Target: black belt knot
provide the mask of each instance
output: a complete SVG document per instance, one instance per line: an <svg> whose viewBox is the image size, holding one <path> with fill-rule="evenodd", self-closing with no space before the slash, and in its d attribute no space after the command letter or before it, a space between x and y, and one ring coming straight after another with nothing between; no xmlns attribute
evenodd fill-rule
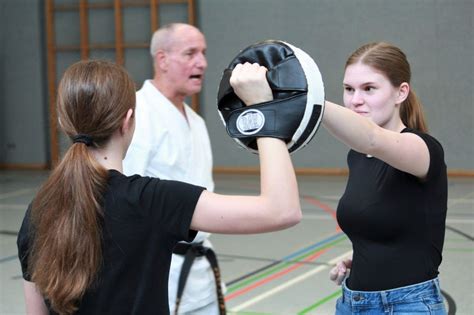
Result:
<svg viewBox="0 0 474 315"><path fill-rule="evenodd" d="M200 243L177 243L173 249L173 253L176 254L181 255L185 255L189 252L187 251L191 251L194 253L195 257L201 257L206 255L207 250L211 249L204 246L203 247L203 242L198 242Z"/></svg>

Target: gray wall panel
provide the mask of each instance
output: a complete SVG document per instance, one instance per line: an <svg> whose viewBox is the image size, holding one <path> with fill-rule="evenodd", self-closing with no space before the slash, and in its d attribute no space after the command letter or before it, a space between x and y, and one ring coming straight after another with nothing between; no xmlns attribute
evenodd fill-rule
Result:
<svg viewBox="0 0 474 315"><path fill-rule="evenodd" d="M400 46L407 54L413 69L413 86L423 103L431 131L444 145L448 167L453 168L473 169L473 107L473 31L472 23L473 1L440 1L433 0L413 1L409 0L389 1L370 0L312 1L305 0L281 1L264 0L254 1L207 0L200 1L199 12L201 28L208 38L208 50L209 68L201 101L206 106L203 111L209 127L216 166L256 166L256 159L234 145L225 133L215 109L217 87L222 71L239 50L258 40L272 38L285 40L298 46L314 57L322 73L325 82L327 99L341 103L343 68L347 56L361 44L371 41L385 40ZM330 136L325 130L320 130L313 141L303 150L295 154L294 159L296 167L345 167L347 149Z"/></svg>
<svg viewBox="0 0 474 315"><path fill-rule="evenodd" d="M257 166L258 158L239 148L226 134L216 110L216 94L223 69L240 50L257 41L270 38L285 40L303 49L315 58L324 77L327 99L342 103L342 88L343 66L347 57L355 48L369 41L383 40L395 43L406 52L412 65L413 75L412 85L423 103L431 132L444 144L448 168L473 170L474 127L473 78L473 0L402 0L392 1L370 0L197 0L197 16L199 25L207 37L209 66L201 96L201 112L208 123L216 166ZM47 156L47 120L44 113L48 106L44 57L43 0L1 0L0 5L0 126L0 163L45 163ZM345 167L347 148L331 137L324 129L320 129L314 140L304 149L294 155L295 166L323 168ZM127 42L144 42L150 39L149 16L145 8L128 8L124 13L124 34ZM113 42L114 26L112 10L97 10L90 13L89 29L91 42ZM138 86L153 74L147 49L125 49L125 64ZM58 12L56 16L56 35L58 44L79 44L79 16L77 12ZM187 20L186 5L163 5L159 17L161 23ZM57 78L69 64L79 59L78 52L66 52L58 54ZM111 51L92 51L90 56L113 59L116 55ZM61 138L61 152L67 147L69 141ZM74 3L74 0L56 0L63 3Z"/></svg>
<svg viewBox="0 0 474 315"><path fill-rule="evenodd" d="M42 7L40 1L22 0L4 0L1 5L0 26L2 30L1 53L2 66L1 73L2 78L0 89L1 96L0 123L2 125L0 139L1 150L0 163L13 164L42 164L47 162L46 136L47 120L45 113L45 96L47 92L45 88L43 41L42 34Z"/></svg>

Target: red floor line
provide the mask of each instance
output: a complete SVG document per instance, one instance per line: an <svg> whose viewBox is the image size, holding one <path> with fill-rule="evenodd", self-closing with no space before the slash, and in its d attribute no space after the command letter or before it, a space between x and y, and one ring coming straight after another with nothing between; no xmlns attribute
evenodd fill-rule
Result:
<svg viewBox="0 0 474 315"><path fill-rule="evenodd" d="M302 261L297 263L292 266L277 273L269 276L247 287L237 291L225 297L225 302L230 300L246 293L252 290L278 278L286 274L299 268L304 265L304 262L309 262L316 259L328 250L328 248L321 250L308 257Z"/></svg>
<svg viewBox="0 0 474 315"><path fill-rule="evenodd" d="M309 203L321 209L331 215L334 220L335 220L336 224L336 231L340 233L341 229L338 224L337 221L337 219L336 210L335 210L329 206L323 203L317 199L311 196L306 196L306 195L302 197Z"/></svg>
<svg viewBox="0 0 474 315"><path fill-rule="evenodd" d="M277 273L270 275L263 279L251 285L226 296L224 301L229 301L233 299L257 288L269 282L281 277L286 274L299 268L303 265L304 262L308 262L317 259L321 255L329 249L325 249L319 251L308 257L304 260L293 265ZM336 231L342 231L337 223L336 215L336 211L329 206L323 203L317 199L313 197L309 196L302 196L306 201L315 206L322 209L326 212L330 214L336 223Z"/></svg>

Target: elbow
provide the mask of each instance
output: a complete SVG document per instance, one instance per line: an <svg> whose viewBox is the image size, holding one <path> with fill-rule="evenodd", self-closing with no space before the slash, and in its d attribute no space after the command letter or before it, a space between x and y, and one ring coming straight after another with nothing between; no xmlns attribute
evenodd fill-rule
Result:
<svg viewBox="0 0 474 315"><path fill-rule="evenodd" d="M280 193L268 196L268 195L263 198L264 201L262 205L264 210L262 213L265 227L266 226L265 230L270 231L276 231L286 229L299 223L302 219L302 213L299 195L296 189L290 193Z"/></svg>
<svg viewBox="0 0 474 315"><path fill-rule="evenodd" d="M282 211L282 214L279 219L277 224L277 228L280 229L285 229L293 226L299 223L302 219L302 213L301 208L299 202L298 203L289 207L285 207L284 211Z"/></svg>
<svg viewBox="0 0 474 315"><path fill-rule="evenodd" d="M290 227L293 226L301 222L302 218L302 213L301 209L298 204L298 208L293 211L294 213L289 219L287 223L289 228Z"/></svg>

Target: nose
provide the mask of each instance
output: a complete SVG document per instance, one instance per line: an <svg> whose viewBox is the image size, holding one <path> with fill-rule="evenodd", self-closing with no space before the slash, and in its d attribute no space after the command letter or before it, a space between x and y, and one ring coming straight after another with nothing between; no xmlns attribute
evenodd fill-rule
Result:
<svg viewBox="0 0 474 315"><path fill-rule="evenodd" d="M206 69L207 67L207 61L206 57L203 53L199 53L196 63L198 67L202 69Z"/></svg>
<svg viewBox="0 0 474 315"><path fill-rule="evenodd" d="M353 94L351 100L351 104L356 107L362 105L364 102L364 100L360 92L360 91L355 90Z"/></svg>

